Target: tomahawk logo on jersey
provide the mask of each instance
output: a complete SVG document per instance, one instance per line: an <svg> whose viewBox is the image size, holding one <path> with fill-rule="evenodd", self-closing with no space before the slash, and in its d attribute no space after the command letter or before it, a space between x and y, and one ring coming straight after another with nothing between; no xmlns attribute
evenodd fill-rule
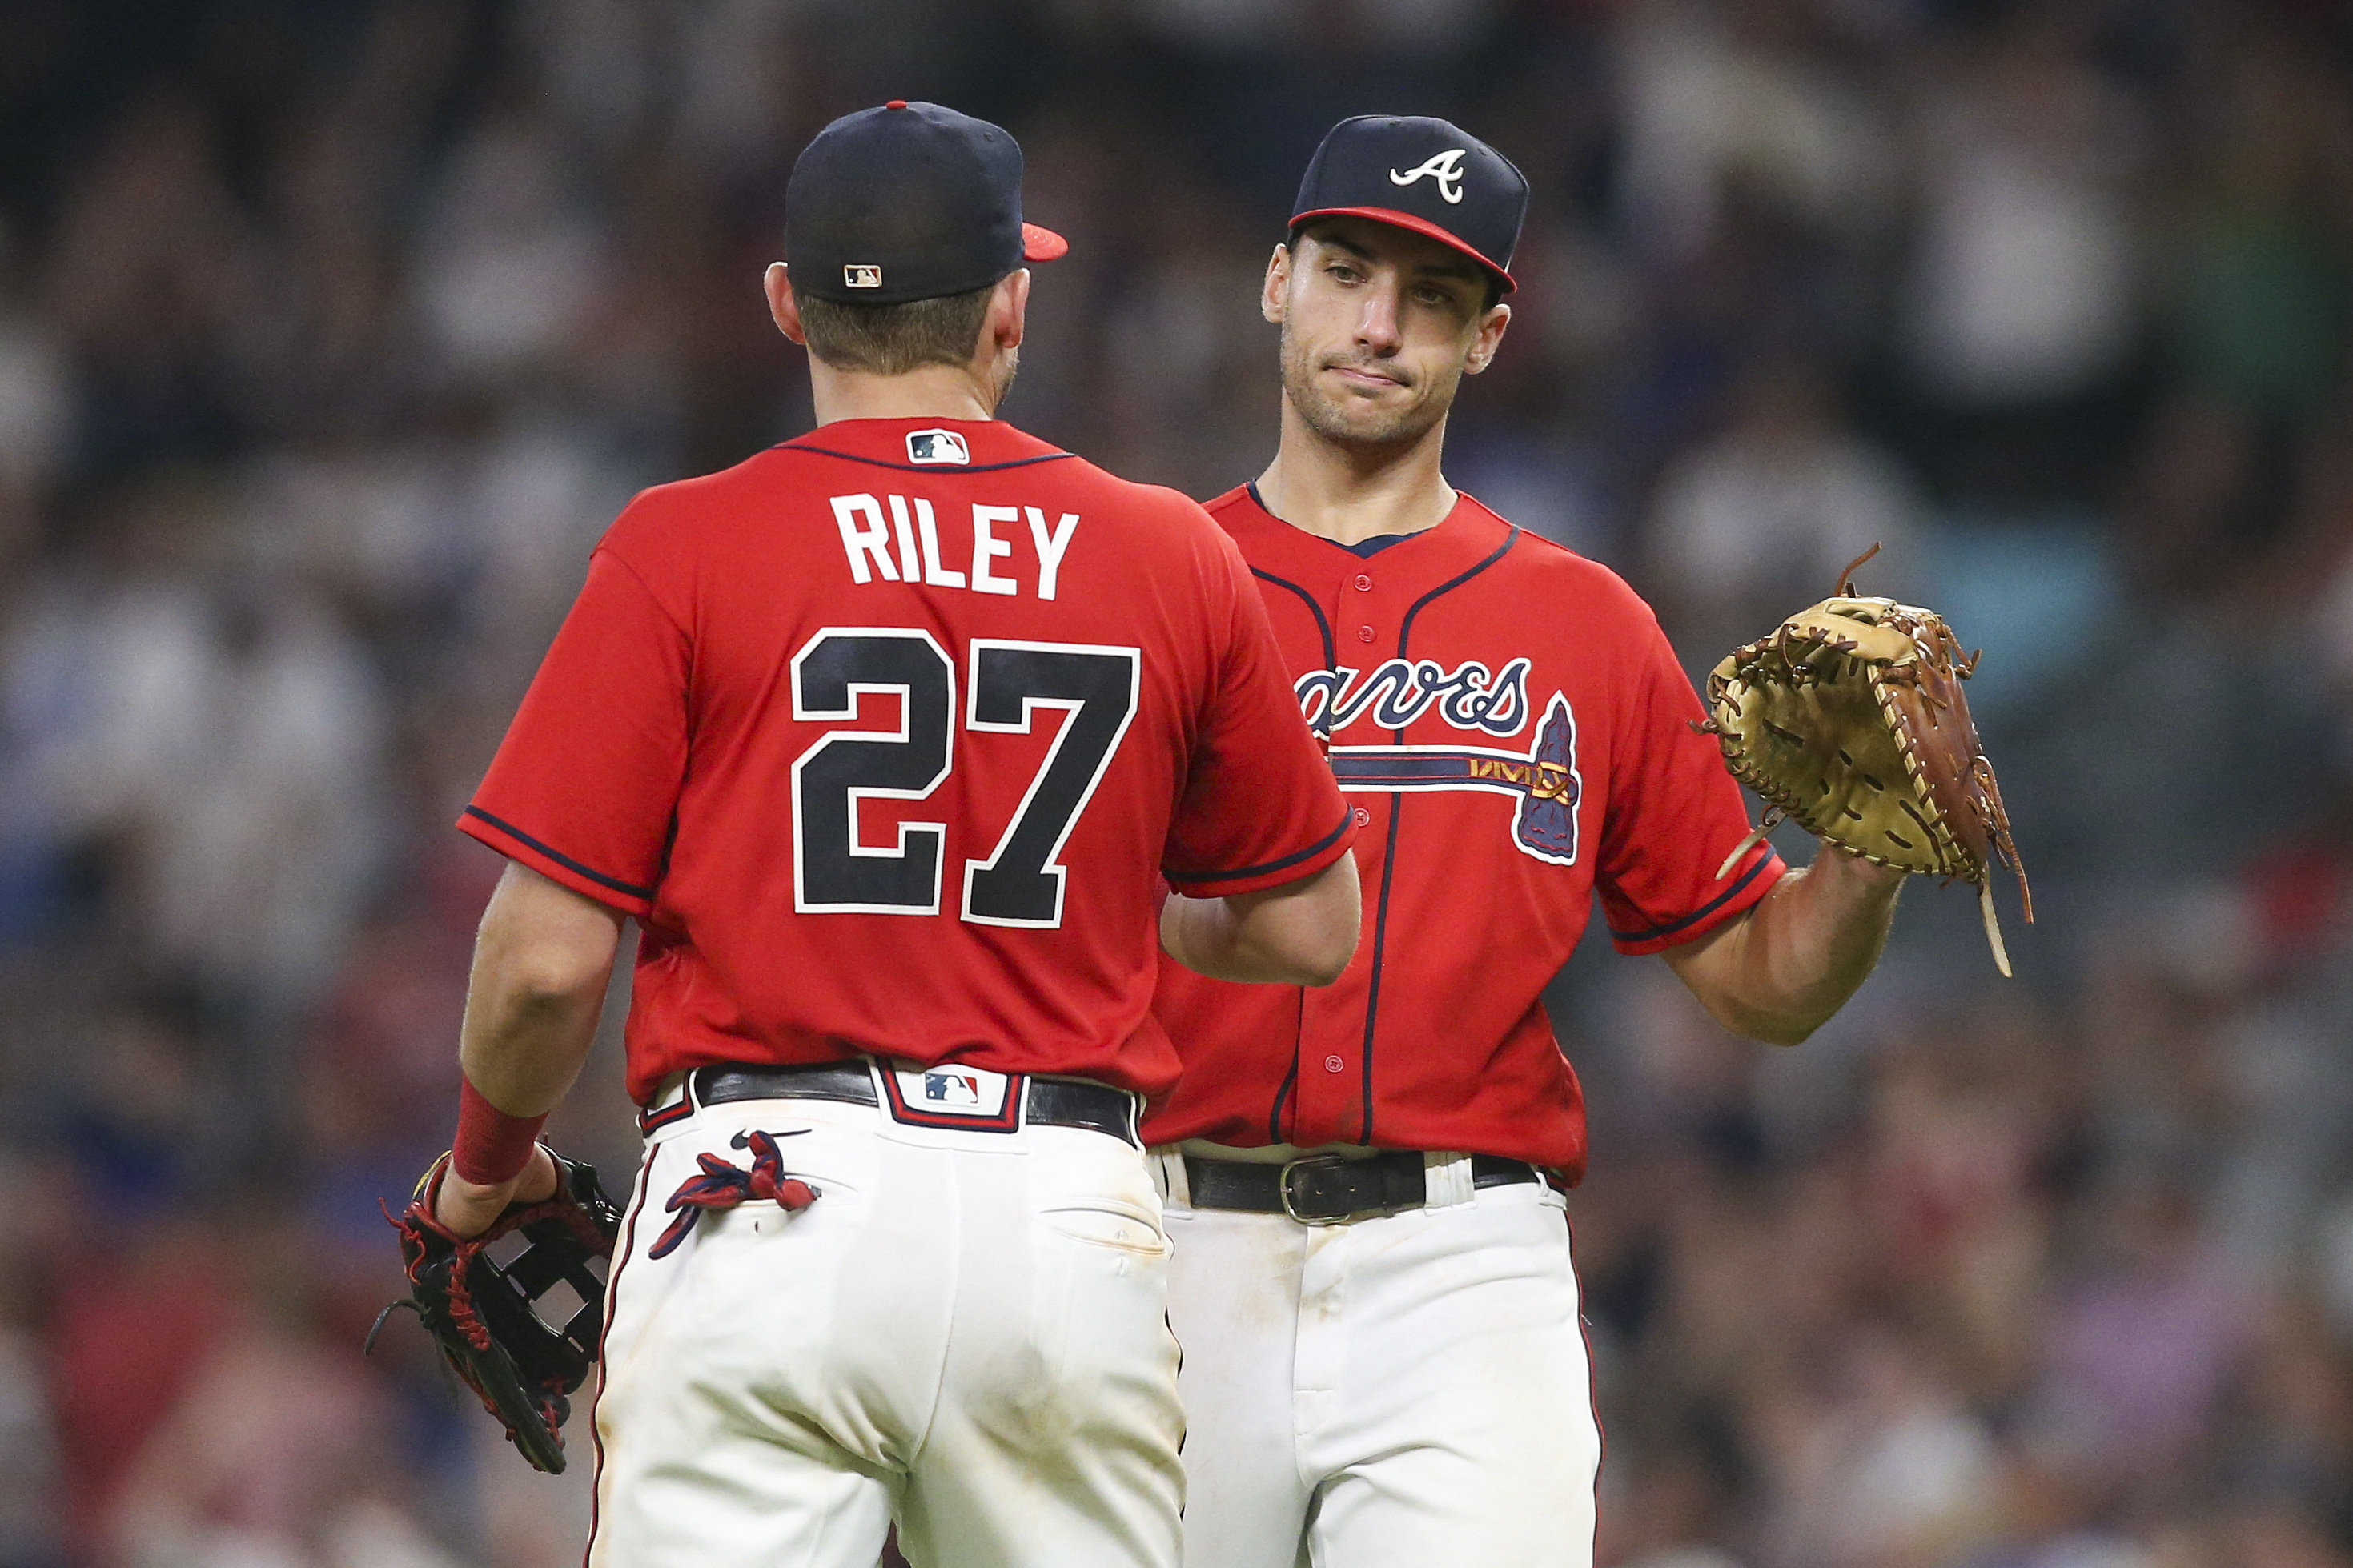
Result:
<svg viewBox="0 0 2353 1568"><path fill-rule="evenodd" d="M1620 950L1649 953L1697 936L1763 898L1782 869L1768 847L1753 850L1722 879L1716 868L1749 829L1744 803L1712 740L1689 729L1701 705L1646 605L1610 572L1507 523L1466 496L1440 525L1361 554L1273 519L1247 486L1209 505L1259 577L1304 718L1327 740L1334 773L1354 808L1365 900L1365 935L1342 981L1323 990L1225 985L1164 963L1155 1010L1185 1051L1186 1077L1145 1128L1155 1144L1198 1137L1237 1146L1340 1142L1501 1154L1578 1174L1586 1147L1581 1096L1538 998L1577 942L1596 893ZM1385 985L1388 965L1409 943L1414 984Z"/></svg>
<svg viewBox="0 0 2353 1568"><path fill-rule="evenodd" d="M1576 764L1576 722L1565 694L1555 691L1527 753L1482 747L1357 744L1330 746L1330 762L1343 788L1404 791L1486 789L1518 798L1514 837L1525 853L1566 865L1575 862L1577 840L1576 809L1582 789ZM1505 738L1527 731L1526 658L1514 658L1493 677L1481 660L1467 660L1450 673L1432 661L1411 662L1400 658L1388 660L1364 680L1353 668L1310 671L1295 682L1305 717L1327 741L1335 730L1349 731L1360 718L1399 733L1432 713L1453 728Z"/></svg>
<svg viewBox="0 0 2353 1568"><path fill-rule="evenodd" d="M1000 423L837 422L720 474L649 490L615 524L460 827L535 870L638 918L643 928L628 1032L630 1091L642 1105L666 1075L710 1063L825 1063L860 1050L921 1066L957 1065L892 1089L894 1100L965 1119L1004 1110L1003 1074L1042 1071L1155 1093L1176 1078L1176 1057L1147 1007L1155 972L1157 874L1203 897L1245 892L1312 874L1346 851L1352 818L1303 721L1255 587L1231 542L1181 495L1123 481Z"/></svg>

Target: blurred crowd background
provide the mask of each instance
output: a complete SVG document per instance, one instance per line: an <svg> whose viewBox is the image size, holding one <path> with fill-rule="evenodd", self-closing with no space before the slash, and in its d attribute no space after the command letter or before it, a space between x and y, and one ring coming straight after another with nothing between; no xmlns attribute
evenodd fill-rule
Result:
<svg viewBox="0 0 2353 1568"><path fill-rule="evenodd" d="M2035 881L2038 926L2004 910L2020 980L1995 979L1965 889L1911 889L1885 967L1832 1027L1786 1053L1723 1037L1655 963L1583 950L1553 992L1563 1042L1591 1086L1595 1172L1573 1202L1608 1433L1602 1560L1639 1568L2341 1568L2353 1563L2353 46L2342 0L10 0L0 7L0 1568L541 1568L578 1559L586 1476L530 1473L400 1321L364 1361L360 1340L398 1279L382 1215L448 1137L468 942L498 860L449 829L614 511L638 487L729 464L809 425L802 366L760 305L792 156L828 118L893 97L931 97L1007 124L1029 150L1028 206L1073 244L1039 279L1013 419L1124 473L1214 495L1271 455L1278 376L1254 289L1308 151L1345 113L1444 112L1507 152L1534 181L1511 337L1457 411L1449 474L1513 520L1614 565L1652 597L1694 670L1827 591L1847 558L1884 541L1862 585L1936 604L1986 656L1974 697ZM609 1040L551 1133L625 1179L635 1148Z"/></svg>

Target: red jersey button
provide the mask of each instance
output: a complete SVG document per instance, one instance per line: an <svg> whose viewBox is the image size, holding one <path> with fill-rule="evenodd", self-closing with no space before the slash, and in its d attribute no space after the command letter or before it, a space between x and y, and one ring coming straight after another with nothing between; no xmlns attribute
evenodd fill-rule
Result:
<svg viewBox="0 0 2353 1568"><path fill-rule="evenodd" d="M1354 585L1358 591L1368 592L1373 588L1373 582L1368 574L1358 574L1354 581Z"/></svg>
<svg viewBox="0 0 2353 1568"><path fill-rule="evenodd" d="M1360 625L1356 631L1360 641L1368 643L1374 640L1375 635L1375 630L1370 625Z"/></svg>
<svg viewBox="0 0 2353 1568"><path fill-rule="evenodd" d="M1359 805L1353 810L1353 819L1356 826L1361 827L1367 826L1372 819L1369 811Z"/></svg>
<svg viewBox="0 0 2353 1568"><path fill-rule="evenodd" d="M1345 1065L1342 1058L1336 1055L1330 1055L1325 1058L1324 1066L1327 1072L1338 1073L1344 1070Z"/></svg>

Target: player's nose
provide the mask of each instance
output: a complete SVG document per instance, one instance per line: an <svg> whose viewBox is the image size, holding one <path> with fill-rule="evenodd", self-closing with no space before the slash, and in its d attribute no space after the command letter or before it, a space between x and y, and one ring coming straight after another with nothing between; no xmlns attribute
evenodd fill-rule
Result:
<svg viewBox="0 0 2353 1568"><path fill-rule="evenodd" d="M1356 334L1357 342L1377 353L1388 353L1396 352L1402 345L1398 293L1393 288L1377 286L1364 290L1360 316Z"/></svg>

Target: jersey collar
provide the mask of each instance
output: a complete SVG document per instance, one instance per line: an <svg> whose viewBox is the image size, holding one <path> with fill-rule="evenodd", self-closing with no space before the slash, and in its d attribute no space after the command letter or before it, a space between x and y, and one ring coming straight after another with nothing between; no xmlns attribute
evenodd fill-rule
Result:
<svg viewBox="0 0 2353 1568"><path fill-rule="evenodd" d="M1271 525L1306 542L1309 550L1327 552L1334 561L1395 560L1400 552L1418 552L1420 545L1440 540L1451 545L1469 542L1461 537L1477 527L1475 518L1492 517L1485 508L1458 489L1454 506L1438 523L1415 532L1393 537L1396 542L1367 559L1353 549L1277 517L1265 506L1253 479L1210 504L1212 511L1221 511L1230 505L1238 507L1263 525Z"/></svg>
<svg viewBox="0 0 2353 1568"><path fill-rule="evenodd" d="M836 420L777 446L774 450L811 452L898 469L946 476L1053 460L1072 456L1001 421L907 418Z"/></svg>

